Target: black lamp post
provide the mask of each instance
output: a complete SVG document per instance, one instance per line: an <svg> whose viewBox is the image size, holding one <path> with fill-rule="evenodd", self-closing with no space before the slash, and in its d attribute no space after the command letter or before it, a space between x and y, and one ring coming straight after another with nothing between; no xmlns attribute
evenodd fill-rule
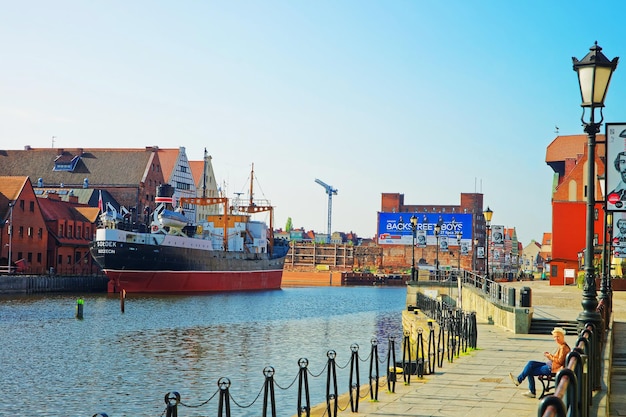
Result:
<svg viewBox="0 0 626 417"><path fill-rule="evenodd" d="M410 219L412 234L412 257L411 276L411 280L412 282L416 281L415 270L415 250L416 240L417 222L417 218L414 214Z"/></svg>
<svg viewBox="0 0 626 417"><path fill-rule="evenodd" d="M439 255L439 237L441 229L441 221L438 221L434 228L434 232L436 239L436 263L435 261L436 272L435 277L438 282L439 279L439 259L438 261Z"/></svg>
<svg viewBox="0 0 626 417"><path fill-rule="evenodd" d="M461 240L463 235L461 231L457 231L456 238L457 236L458 252L458 256L457 277L457 281L458 301L458 305L459 309L462 309L462 278L460 269L461 251Z"/></svg>
<svg viewBox="0 0 626 417"><path fill-rule="evenodd" d="M473 243L474 243L473 258L473 270L476 272L478 272L478 260L477 253L479 241L477 238L474 238Z"/></svg>
<svg viewBox="0 0 626 417"><path fill-rule="evenodd" d="M485 268L486 278L489 279L489 254L490 250L489 247L490 229L493 212L489 207L483 212L485 220L486 228L486 247Z"/></svg>
<svg viewBox="0 0 626 417"><path fill-rule="evenodd" d="M601 316L596 310L598 304L595 280L594 257L595 178L595 157L596 135L600 130L603 119L602 109L612 74L618 63L617 57L611 61L602 53L602 49L596 42L590 49L589 53L580 61L573 57L573 69L577 72L582 101L583 112L581 118L581 122L588 137L586 219L586 239L584 268L585 272L582 301L583 310L577 318L581 329L589 322L594 323L598 332L601 328ZM596 109L600 109L600 120L596 122L595 117ZM585 108L589 108L589 122L585 121Z"/></svg>

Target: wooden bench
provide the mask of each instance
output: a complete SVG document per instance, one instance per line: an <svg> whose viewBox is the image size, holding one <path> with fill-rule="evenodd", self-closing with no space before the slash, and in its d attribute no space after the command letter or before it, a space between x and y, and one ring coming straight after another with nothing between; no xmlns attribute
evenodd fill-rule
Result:
<svg viewBox="0 0 626 417"><path fill-rule="evenodd" d="M542 392L538 399L540 399L549 394L549 391L555 388L555 379L556 373L552 373L548 375L542 375L538 376L539 381L541 382L542 386L543 387Z"/></svg>

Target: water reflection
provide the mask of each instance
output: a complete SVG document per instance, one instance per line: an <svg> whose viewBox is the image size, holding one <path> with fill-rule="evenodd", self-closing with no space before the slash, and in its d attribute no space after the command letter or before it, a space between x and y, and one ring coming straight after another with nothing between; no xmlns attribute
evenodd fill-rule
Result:
<svg viewBox="0 0 626 417"><path fill-rule="evenodd" d="M3 336L0 361L3 371L3 392L11 398L17 415L55 416L60 415L90 416L102 410L111 416L160 415L164 408L163 395L172 390L180 391L184 404L198 405L216 393L218 378L227 377L233 382L229 393L243 406L255 400L264 384L263 367L272 366L276 369L275 382L283 387L289 386L298 375L298 358L308 358L310 373L319 374L327 363L326 351L337 350L337 366L345 366L350 359L350 344L359 343L359 356L364 359L369 355L371 338L378 338L380 359L386 358L387 337L392 334L401 339L401 311L404 307L405 289L369 288L306 288L254 293L187 296L129 296L126 301L126 312L121 315L118 297L102 295L85 296L84 320L74 319L76 296L44 296L0 297L0 331ZM279 416L296 414L297 383L288 390L276 389ZM309 378L312 404L324 401L326 373L317 378ZM244 411L231 403L233 417L259 415L262 408L262 397L256 404ZM348 390L348 369L337 369L340 393ZM218 397L201 409L201 415L216 415ZM360 365L362 385L367 383L368 362Z"/></svg>

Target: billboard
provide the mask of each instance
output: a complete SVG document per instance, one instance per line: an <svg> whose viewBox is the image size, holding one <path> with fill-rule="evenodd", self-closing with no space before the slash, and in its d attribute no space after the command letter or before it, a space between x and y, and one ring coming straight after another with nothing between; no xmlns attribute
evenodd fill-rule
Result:
<svg viewBox="0 0 626 417"><path fill-rule="evenodd" d="M459 230L462 234L461 246L472 247L472 230L473 214L445 213L413 213L409 212L395 213L379 212L377 239L379 245L412 245L412 226L409 220L414 214L418 220L416 231L416 247L434 246L439 243L441 249L443 245L453 247L458 246L456 234ZM438 242L434 232L436 223L442 224Z"/></svg>
<svg viewBox="0 0 626 417"><path fill-rule="evenodd" d="M606 181L606 207L607 211L626 211L626 123L606 123Z"/></svg>

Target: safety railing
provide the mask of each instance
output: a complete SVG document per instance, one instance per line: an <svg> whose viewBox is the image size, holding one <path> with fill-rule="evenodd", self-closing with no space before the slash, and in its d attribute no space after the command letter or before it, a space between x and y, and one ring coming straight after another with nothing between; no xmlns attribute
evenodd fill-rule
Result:
<svg viewBox="0 0 626 417"><path fill-rule="evenodd" d="M309 378L326 378L325 390L326 408L325 416L336 417L339 411L345 411L349 406L352 412L358 412L359 401L369 396L371 401L378 401L379 388L387 384L390 391L395 392L396 355L395 336L388 336L387 358L379 359L377 339L372 339L370 353L366 358L360 358L358 343L350 346L351 355L347 363L343 365L337 364L337 353L333 350L326 351L327 360L323 369L316 373L310 371L308 358L298 359L298 372L288 385L283 386L276 381L274 367L268 366L263 369L264 383L254 400L247 404L234 398L230 392L231 382L229 378L223 377L217 381L217 390L207 399L194 404L183 402L181 394L175 391L165 393L165 408L160 416L177 417L179 408L202 409L203 415L209 415L208 408L212 407L218 417L231 417L231 406L243 409L250 408L262 399L262 408L260 414L264 417L268 416L277 417L276 390L289 390L297 384L297 404L293 405L293 410L299 417L311 415L311 394ZM346 392L348 396L341 405L337 370L348 370L349 374L342 376L347 377L348 385ZM361 386L359 366L360 362L369 362L369 387ZM387 371L382 377L380 373L380 365L386 362ZM106 413L98 413L93 416L108 417Z"/></svg>
<svg viewBox="0 0 626 417"><path fill-rule="evenodd" d="M600 334L593 323L587 323L580 333L574 349L566 356L566 366L556 374L554 394L544 397L539 405L538 416L543 417L565 416L578 417L589 417L593 391L600 388L600 361L601 339L597 339Z"/></svg>

